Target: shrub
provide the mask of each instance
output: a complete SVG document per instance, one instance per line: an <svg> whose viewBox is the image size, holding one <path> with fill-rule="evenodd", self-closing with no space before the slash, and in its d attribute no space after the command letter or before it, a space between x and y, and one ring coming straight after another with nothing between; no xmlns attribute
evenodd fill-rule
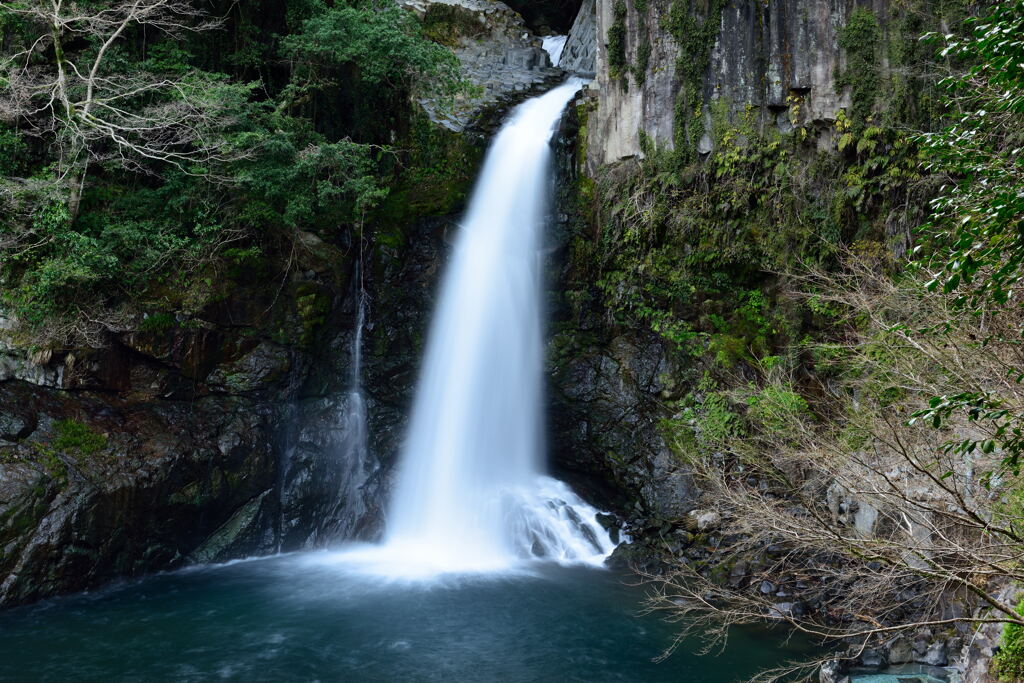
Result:
<svg viewBox="0 0 1024 683"><path fill-rule="evenodd" d="M994 658L995 668L999 681L1009 683L1024 680L1024 626L1011 623L1005 626L999 651ZM1024 600L1017 605L1016 611L1024 616Z"/></svg>

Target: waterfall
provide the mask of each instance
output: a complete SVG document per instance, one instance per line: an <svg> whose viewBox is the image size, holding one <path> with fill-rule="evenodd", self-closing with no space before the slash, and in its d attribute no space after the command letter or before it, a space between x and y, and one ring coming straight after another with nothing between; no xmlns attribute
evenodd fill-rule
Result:
<svg viewBox="0 0 1024 683"><path fill-rule="evenodd" d="M367 322L367 293L362 283L362 253L357 262L354 281L355 311L355 330L352 336L349 352L350 364L348 389L345 394L344 412L340 426L342 437L339 444L337 460L339 468L341 487L338 493L335 516L349 526L367 513L367 504L362 489L373 470L369 462L370 452L368 445L367 401L362 389L362 334Z"/></svg>
<svg viewBox="0 0 1024 683"><path fill-rule="evenodd" d="M555 35L542 38L542 47L549 55L553 66L558 66L560 62L562 53L569 36L561 35Z"/></svg>
<svg viewBox="0 0 1024 683"><path fill-rule="evenodd" d="M360 488L367 480L367 415L366 404L362 389L362 344L366 313L366 294L362 279L362 256L357 265L357 297L356 326L351 345L351 372L347 403L345 435L341 456L341 463L350 470L344 480L351 486L357 484ZM343 491L340 500L350 503L360 499L355 495L356 489L348 492Z"/></svg>
<svg viewBox="0 0 1024 683"><path fill-rule="evenodd" d="M504 568L530 558L600 564L614 546L591 508L562 483L545 476L541 410L543 361L541 286L541 241L551 189L550 142L555 125L582 82L577 78L517 107L494 139L457 238L444 280L431 330L388 519L384 550L403 565L413 565L426 572L481 571Z"/></svg>

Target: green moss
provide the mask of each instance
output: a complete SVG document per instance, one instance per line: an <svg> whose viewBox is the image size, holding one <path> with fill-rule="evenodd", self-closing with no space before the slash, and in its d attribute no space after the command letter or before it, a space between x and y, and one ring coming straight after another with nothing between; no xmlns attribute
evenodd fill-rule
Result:
<svg viewBox="0 0 1024 683"><path fill-rule="evenodd" d="M631 72L638 85L643 85L646 80L646 73L649 67L650 60L652 49L650 42L643 42L637 49L637 61L635 66L631 67Z"/></svg>
<svg viewBox="0 0 1024 683"><path fill-rule="evenodd" d="M704 77L710 64L711 51L719 33L725 0L708 0L706 14L702 17L698 15L694 0L673 0L665 26L680 47L676 67L681 86L676 102L675 117L675 148L678 159L683 165L697 159L697 144L704 134L703 113L704 100L703 91Z"/></svg>
<svg viewBox="0 0 1024 683"><path fill-rule="evenodd" d="M143 319L139 326L139 330L143 332L148 332L157 334L164 333L172 329L176 324L175 316L169 313L161 312L152 314Z"/></svg>
<svg viewBox="0 0 1024 683"><path fill-rule="evenodd" d="M432 40L450 47L458 47L462 38L477 38L483 36L486 31L474 12L457 5L431 4L427 9L422 21L423 30L425 35Z"/></svg>
<svg viewBox="0 0 1024 683"><path fill-rule="evenodd" d="M629 86L625 78L628 65L626 54L626 28L627 6L624 0L617 0L613 6L613 22L607 32L607 59L610 77L614 79L622 79L624 88Z"/></svg>
<svg viewBox="0 0 1024 683"><path fill-rule="evenodd" d="M613 7L613 22L607 32L608 40L606 44L610 78L614 80L618 79L625 90L629 88L628 76L632 75L637 85L643 85L646 80L646 74L649 67L652 51L651 41L642 38L636 49L636 64L629 64L626 41L627 24L630 8L624 0L617 0ZM646 22L647 0L633 0L632 5L635 16L637 33L642 36L646 33L647 27Z"/></svg>
<svg viewBox="0 0 1024 683"><path fill-rule="evenodd" d="M96 431L88 425L73 419L56 421L54 425L55 436L50 446L58 451L81 456L92 456L104 449L108 440L107 436Z"/></svg>
<svg viewBox="0 0 1024 683"><path fill-rule="evenodd" d="M856 127L861 128L871 119L881 90L882 80L879 63L879 48L881 37L881 28L877 17L869 9L857 8L852 13L846 25L839 33L839 45L845 50L847 58L846 70L836 79L837 87L850 87L851 91L853 121Z"/></svg>
<svg viewBox="0 0 1024 683"><path fill-rule="evenodd" d="M375 239L384 245L395 249L405 243L404 230L415 221L423 217L447 215L459 210L468 196L482 158L482 148L464 134L452 132L430 121L425 114L419 113L413 120L408 135L398 180L393 190L372 215Z"/></svg>
<svg viewBox="0 0 1024 683"><path fill-rule="evenodd" d="M331 307L330 299L317 285L310 283L304 283L297 288L295 300L297 313L301 322L302 329L300 340L302 344L307 345L313 342L318 331L326 321Z"/></svg>

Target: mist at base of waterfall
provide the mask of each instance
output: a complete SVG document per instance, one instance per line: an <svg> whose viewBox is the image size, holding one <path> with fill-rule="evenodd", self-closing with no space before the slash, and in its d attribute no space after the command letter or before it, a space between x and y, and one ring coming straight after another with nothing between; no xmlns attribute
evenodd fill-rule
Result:
<svg viewBox="0 0 1024 683"><path fill-rule="evenodd" d="M583 501L564 483L550 477L538 476L533 483L518 489L508 490L481 505L493 504L502 508L504 522L516 544L504 552L481 554L464 552L464 539L457 537L446 539L433 536L424 539L399 537L383 545L364 544L350 545L335 551L307 556L310 562L343 568L355 573L387 579L418 581L432 581L445 576L487 573L504 573L510 575L531 575L540 564L552 563L565 567L575 566L600 568L616 546L598 519L598 511Z"/></svg>
<svg viewBox="0 0 1024 683"><path fill-rule="evenodd" d="M511 683L565 682L724 683L738 681L793 654L772 636L736 631L722 656L697 658L686 643L665 663L652 661L672 642L675 627L652 616L638 616L643 589L623 583L633 579L607 571L545 563L496 574L447 575L430 582L405 583L360 575L330 561L331 552L288 555L174 572L98 591L0 612L0 681L329 681L445 683L481 681Z"/></svg>

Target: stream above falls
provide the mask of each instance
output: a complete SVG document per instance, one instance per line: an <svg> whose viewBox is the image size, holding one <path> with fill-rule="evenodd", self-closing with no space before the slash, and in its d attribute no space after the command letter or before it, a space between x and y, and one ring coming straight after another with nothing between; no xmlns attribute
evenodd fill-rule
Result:
<svg viewBox="0 0 1024 683"><path fill-rule="evenodd" d="M730 683L794 655L769 634L737 631L722 655L697 657L688 642L664 663L652 661L672 642L675 628L652 616L639 616L644 589L626 584L636 579L604 570L541 564L501 574L449 576L426 582L381 581L379 577L358 575L337 564L334 553L322 552L287 555L184 570L0 613L0 681L356 681L361 682L503 681L509 683L553 681Z"/></svg>

